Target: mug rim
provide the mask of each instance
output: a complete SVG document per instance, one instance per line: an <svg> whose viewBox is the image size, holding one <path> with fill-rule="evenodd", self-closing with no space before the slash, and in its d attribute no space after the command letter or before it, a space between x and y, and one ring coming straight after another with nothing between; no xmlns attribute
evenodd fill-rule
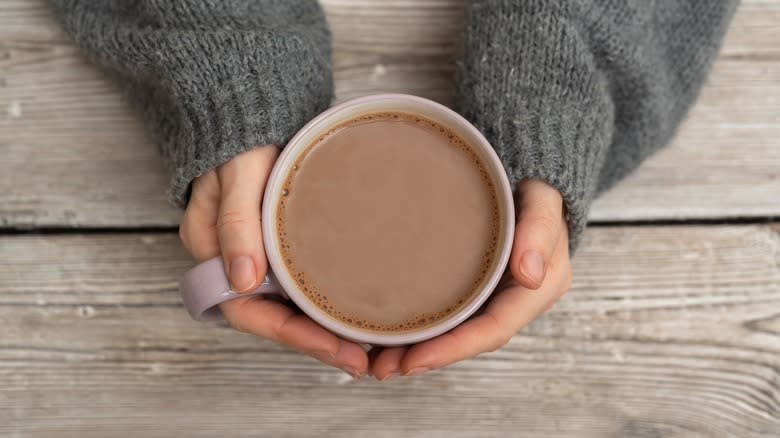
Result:
<svg viewBox="0 0 780 438"><path fill-rule="evenodd" d="M268 263L284 293L309 317L323 327L341 337L355 342L374 345L391 346L412 344L438 336L458 326L480 308L493 292L502 277L508 262L513 240L514 202L509 179L499 158L492 146L480 131L458 113L443 105L425 98L406 94L384 93L354 98L333 106L310 121L289 141L278 158L268 178L263 200L261 224ZM300 290L284 264L279 249L275 226L277 206L281 193L283 184L293 164L311 143L302 144L302 140L316 128L320 133L338 125L338 120L332 123L326 123L344 111L359 105L382 102L383 101L410 103L416 107L425 107L445 119L450 128L458 127L467 131L479 144L470 146L482 149L481 157L490 161L489 171L497 181L497 195L503 202L502 219L506 225L494 271L476 295L458 311L431 326L407 332L376 332L353 327L334 318L318 307ZM352 114L347 120L357 116ZM386 111L402 111L390 109ZM423 113L422 117L430 117Z"/></svg>

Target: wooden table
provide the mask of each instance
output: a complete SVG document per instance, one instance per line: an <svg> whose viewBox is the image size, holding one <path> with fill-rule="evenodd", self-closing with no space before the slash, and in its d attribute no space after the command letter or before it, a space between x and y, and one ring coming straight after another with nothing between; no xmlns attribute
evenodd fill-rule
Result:
<svg viewBox="0 0 780 438"><path fill-rule="evenodd" d="M780 69L780 0L745 0L701 98L673 144L646 162L637 172L595 203L590 227L575 261L575 283L565 299L498 351L418 378L403 378L390 382L356 381L275 344L232 331L223 324L196 324L182 310L176 288L177 276L193 264L175 235L181 212L165 204L164 191L168 177L153 145L113 84L88 64L54 23L43 0L1 0L0 5L0 363L0 437L196 436L477 437L690 437L780 437ZM452 58L463 2L454 0L324 0L334 31L337 100L382 90L414 93L448 103L452 97Z"/></svg>

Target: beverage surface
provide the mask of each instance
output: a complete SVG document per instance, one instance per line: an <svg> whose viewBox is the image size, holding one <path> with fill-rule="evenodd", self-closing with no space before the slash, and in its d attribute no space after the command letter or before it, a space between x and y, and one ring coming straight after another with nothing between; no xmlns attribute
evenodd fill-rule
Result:
<svg viewBox="0 0 780 438"><path fill-rule="evenodd" d="M313 142L287 175L283 193L277 208L277 237L288 271L311 301L333 317L360 329L381 332L404 332L426 327L456 312L469 301L480 287L494 260L499 229L498 204L493 184L477 154L460 138L445 127L424 118L402 113L381 113L365 115L341 124Z"/></svg>

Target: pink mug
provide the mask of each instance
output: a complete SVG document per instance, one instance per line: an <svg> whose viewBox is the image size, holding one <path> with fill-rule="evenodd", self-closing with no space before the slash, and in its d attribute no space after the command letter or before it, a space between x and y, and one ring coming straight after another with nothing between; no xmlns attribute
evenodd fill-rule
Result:
<svg viewBox="0 0 780 438"><path fill-rule="evenodd" d="M317 323L341 337L359 343L387 346L414 344L442 334L457 326L479 309L492 293L505 271L513 241L514 204L511 186L503 166L491 145L477 129L462 117L447 107L420 97L398 94L380 94L353 99L329 109L311 121L294 136L284 149L273 168L266 187L262 212L262 229L265 249L269 264L269 273L263 283L254 291L239 294L231 290L221 258L217 257L202 263L186 273L181 280L180 289L185 306L195 320L217 320L223 318L218 304L238 297L256 295L280 295L290 300ZM287 270L280 255L278 238L275 228L277 209L272 207L278 203L285 178L301 153L319 136L333 127L363 114L395 111L422 116L449 128L465 140L482 159L498 192L501 225L497 255L482 286L469 303L457 312L433 325L416 330L401 332L377 332L348 325L332 317L319 308L306 297Z"/></svg>

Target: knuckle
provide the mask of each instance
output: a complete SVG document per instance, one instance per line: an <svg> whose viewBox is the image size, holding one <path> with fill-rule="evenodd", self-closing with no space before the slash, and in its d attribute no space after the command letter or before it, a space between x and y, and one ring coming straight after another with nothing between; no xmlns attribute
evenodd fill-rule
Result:
<svg viewBox="0 0 780 438"><path fill-rule="evenodd" d="M570 260L568 258L562 261L558 258L554 258L551 262L551 270L555 271L555 276L559 288L555 296L559 298L562 296L571 288L573 280L573 272Z"/></svg>
<svg viewBox="0 0 780 438"><path fill-rule="evenodd" d="M241 312L240 311L243 306L241 304L234 302L226 302L219 305L226 322L235 330L242 333L248 333L248 329L240 317Z"/></svg>
<svg viewBox="0 0 780 438"><path fill-rule="evenodd" d="M508 343L511 339L513 335L510 331L505 329L505 328L497 318L491 314L488 314L494 323L495 327L494 335L488 337L490 340L487 345L486 352L492 352L498 350Z"/></svg>
<svg viewBox="0 0 780 438"><path fill-rule="evenodd" d="M182 222L182 223L179 227L178 232L178 236L181 242L183 242L186 247L188 241L187 237L186 226L184 222Z"/></svg>
<svg viewBox="0 0 780 438"><path fill-rule="evenodd" d="M283 324L275 326L274 325L271 329L271 337L274 339L280 339L282 336L283 332L282 327L285 325Z"/></svg>
<svg viewBox="0 0 780 438"><path fill-rule="evenodd" d="M545 212L535 215L529 219L529 226L538 232L543 232L547 234L557 234L560 229L560 220L550 212Z"/></svg>
<svg viewBox="0 0 780 438"><path fill-rule="evenodd" d="M571 262L568 258L564 262L560 267L561 271L561 281L562 279L561 288L561 295L570 289L572 284L573 278L573 272Z"/></svg>
<svg viewBox="0 0 780 438"><path fill-rule="evenodd" d="M564 293L570 289L572 285L573 278L573 274L570 268L565 270L563 280L564 280L562 288L562 292Z"/></svg>
<svg viewBox="0 0 780 438"><path fill-rule="evenodd" d="M244 333L249 333L248 329L238 320L232 319L234 320L228 320L229 323L233 329L239 332Z"/></svg>
<svg viewBox="0 0 780 438"><path fill-rule="evenodd" d="M225 210L220 214L219 219L217 223L217 228L221 230L229 229L234 228L239 228L249 223L249 216L242 211L238 210Z"/></svg>
<svg viewBox="0 0 780 438"><path fill-rule="evenodd" d="M233 312L223 310L223 314L225 319L232 328L237 331L243 333L248 333L248 330L239 317L238 319Z"/></svg>
<svg viewBox="0 0 780 438"><path fill-rule="evenodd" d="M190 231L191 227L189 223L189 218L185 215L182 220L178 229L178 236L180 240L184 246L188 251L192 252L190 235Z"/></svg>
<svg viewBox="0 0 780 438"><path fill-rule="evenodd" d="M505 346L511 339L512 337L511 335L507 335L502 333L494 338L488 347L488 352L493 352L498 350Z"/></svg>
<svg viewBox="0 0 780 438"><path fill-rule="evenodd" d="M281 323L275 325L270 328L271 336L272 339L282 339L286 331L285 329L291 321L293 317L289 317L284 319Z"/></svg>

